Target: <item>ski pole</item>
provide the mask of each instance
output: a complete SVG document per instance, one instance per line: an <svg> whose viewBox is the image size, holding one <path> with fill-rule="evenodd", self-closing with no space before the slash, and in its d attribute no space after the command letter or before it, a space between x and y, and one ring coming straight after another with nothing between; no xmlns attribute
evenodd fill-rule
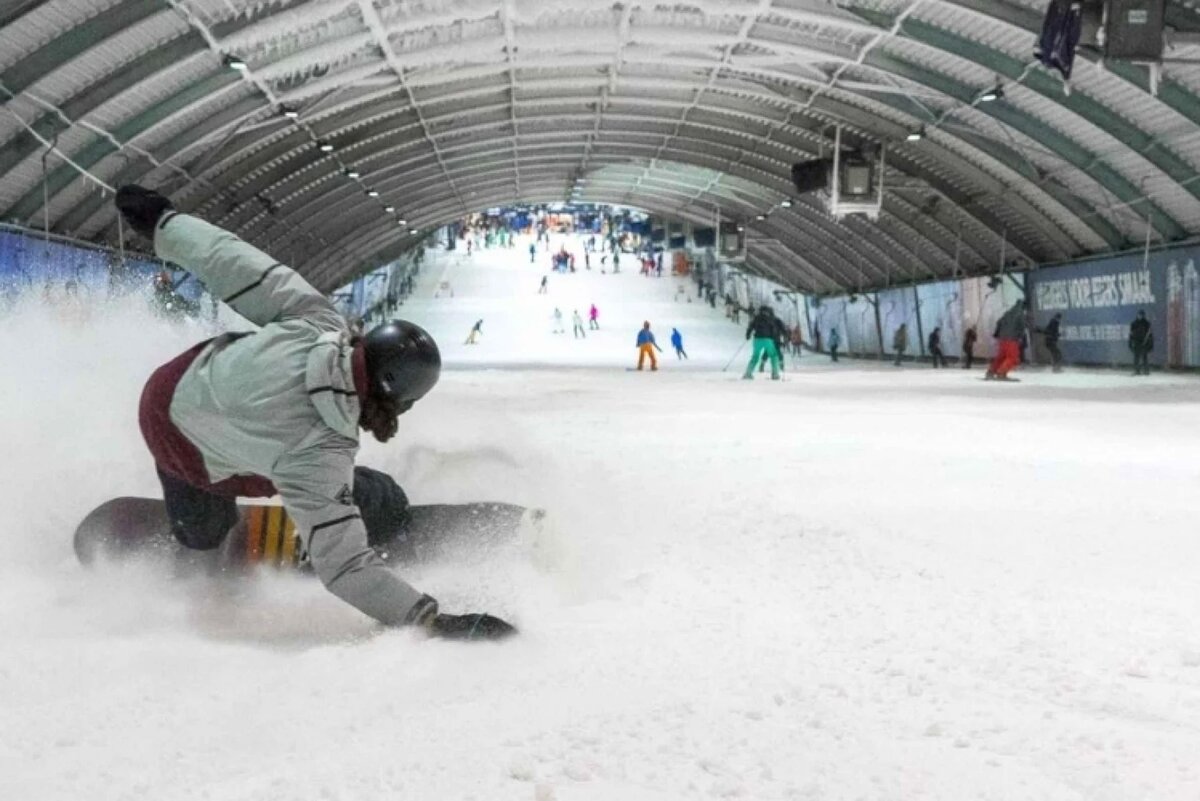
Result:
<svg viewBox="0 0 1200 801"><path fill-rule="evenodd" d="M745 341L743 341L723 369L722 372L726 372L731 365L741 352L745 345Z"/></svg>

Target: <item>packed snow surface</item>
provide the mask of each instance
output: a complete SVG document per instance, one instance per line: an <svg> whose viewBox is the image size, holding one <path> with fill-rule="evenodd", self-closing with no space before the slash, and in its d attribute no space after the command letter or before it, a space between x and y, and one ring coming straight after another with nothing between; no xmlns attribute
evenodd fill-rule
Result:
<svg viewBox="0 0 1200 801"><path fill-rule="evenodd" d="M619 274L551 275L548 295L535 294L547 257L531 266L525 240L512 250L432 257L404 313L436 333L448 366L437 389L404 418L393 445L364 444L361 462L393 472L415 502L504 499L549 508L555 529L538 550L513 549L487 561L472 553L407 574L449 610L484 609L515 620L523 636L501 645L459 645L379 628L304 577L264 575L236 589L174 579L144 567L86 573L73 559L69 535L86 511L111 496L159 491L136 427L136 398L150 370L211 331L155 320L134 300L87 308L31 302L0 320L3 459L0 470L0 799L71 799L662 801L685 798L1182 800L1200 798L1200 539L1197 528L1200 385L1193 377L1021 371L1022 384L985 384L980 372L829 360L807 353L782 382L740 382L742 329L705 305L674 300L678 278L641 278L629 258ZM658 373L628 371L641 321L650 320L666 353ZM602 329L574 340L570 312L598 304ZM678 362L667 344L672 325L683 332L691 361ZM462 345L475 319L485 319L480 344ZM566 334L552 334L554 306L563 309Z"/></svg>

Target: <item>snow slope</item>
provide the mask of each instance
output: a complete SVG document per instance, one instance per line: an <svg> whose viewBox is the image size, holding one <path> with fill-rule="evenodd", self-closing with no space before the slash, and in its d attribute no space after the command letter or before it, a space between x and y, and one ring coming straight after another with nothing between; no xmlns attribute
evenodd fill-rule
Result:
<svg viewBox="0 0 1200 801"><path fill-rule="evenodd" d="M760 799L1192 799L1200 797L1200 544L1195 536L1200 384L1185 376L1135 380L1112 373L1024 374L1021 385L984 384L975 372L828 362L807 354L786 383L742 382L719 370L740 343L741 330L698 304L674 304L672 282L630 275L552 276L549 297L533 295L542 272L520 248L450 264L454 300L432 297L443 266L428 269L406 313L439 335L449 368L434 394L403 419L398 446L365 445L362 461L393 471L416 501L500 498L548 506L563 534L547 553L462 558L409 574L449 608L482 607L517 620L525 636L498 647L423 641L409 631L380 631L310 581L268 575L240 589L191 584L143 571L85 574L72 560L68 533L85 511L109 495L157 491L133 416L141 381L153 367L206 333L169 327L127 303L84 312L30 306L0 320L7 347L0 363L5 454L0 467L0 799L422 799L634 801L721 797ZM692 362L653 374L628 372L637 325L650 318L664 343L671 324L689 333ZM585 304L597 300L605 330L583 342L549 333L550 303ZM486 318L482 345L460 345L475 317Z"/></svg>

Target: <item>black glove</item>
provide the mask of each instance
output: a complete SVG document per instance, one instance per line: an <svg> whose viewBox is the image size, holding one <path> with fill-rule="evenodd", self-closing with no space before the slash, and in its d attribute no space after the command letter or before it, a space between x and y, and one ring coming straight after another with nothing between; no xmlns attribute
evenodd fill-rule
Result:
<svg viewBox="0 0 1200 801"><path fill-rule="evenodd" d="M174 208L169 199L157 192L135 185L125 185L118 189L115 199L116 206L128 224L138 232L153 240L155 226L163 214Z"/></svg>
<svg viewBox="0 0 1200 801"><path fill-rule="evenodd" d="M499 618L486 614L473 613L461 615L434 614L426 625L431 635L452 640L500 640L518 633L516 628Z"/></svg>

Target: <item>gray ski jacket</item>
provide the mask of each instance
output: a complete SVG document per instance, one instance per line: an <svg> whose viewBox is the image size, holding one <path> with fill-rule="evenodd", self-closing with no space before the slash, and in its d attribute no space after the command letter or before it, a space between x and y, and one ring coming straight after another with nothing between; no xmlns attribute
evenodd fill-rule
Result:
<svg viewBox="0 0 1200 801"><path fill-rule="evenodd" d="M412 622L433 603L390 570L368 543L364 524L352 499L353 468L358 446L359 404L353 377L352 350L346 323L330 301L294 271L225 230L186 214L170 213L159 222L154 237L156 255L197 275L211 292L262 329L248 336L220 336L203 349L180 379L169 407L170 420L199 450L212 483L251 473L272 481L296 525L316 573L332 593L375 619L392 626Z"/></svg>

